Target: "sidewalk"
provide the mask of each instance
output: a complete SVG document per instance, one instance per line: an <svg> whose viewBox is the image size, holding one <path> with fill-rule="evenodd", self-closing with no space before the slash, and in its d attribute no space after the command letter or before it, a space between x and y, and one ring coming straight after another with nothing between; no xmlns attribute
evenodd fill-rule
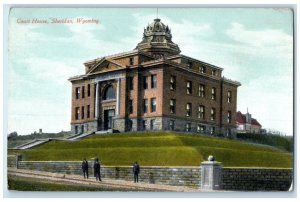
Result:
<svg viewBox="0 0 300 202"><path fill-rule="evenodd" d="M201 190L199 189L189 187L177 186L163 185L159 184L137 183L127 181L123 180L117 180L104 178L101 182L97 182L94 177L88 179L84 179L83 176L66 174L62 174L40 171L27 170L19 169L13 169L9 168L8 173L9 175L25 177L34 178L38 180L42 180L63 183L80 184L84 186L107 187L112 188L121 189L125 191L144 191L167 192L201 192Z"/></svg>

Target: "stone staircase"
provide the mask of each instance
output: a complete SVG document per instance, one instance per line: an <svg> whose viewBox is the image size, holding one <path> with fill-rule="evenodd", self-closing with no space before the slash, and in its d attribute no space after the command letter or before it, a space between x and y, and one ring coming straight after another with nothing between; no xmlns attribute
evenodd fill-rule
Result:
<svg viewBox="0 0 300 202"><path fill-rule="evenodd" d="M31 148L45 143L51 140L49 139L36 139L38 140L34 140L30 142L28 142L24 144L14 147L13 149L18 149L22 150Z"/></svg>
<svg viewBox="0 0 300 202"><path fill-rule="evenodd" d="M92 132L88 133L78 134L67 138L66 140L71 140L69 141L78 140L84 138L93 134L95 134L95 132Z"/></svg>
<svg viewBox="0 0 300 202"><path fill-rule="evenodd" d="M15 147L13 149L23 150L25 149L29 149L39 145L43 144L52 140L67 141L73 141L81 139L89 136L94 134L101 135L113 133L113 130L107 130L105 131L101 131L86 133L73 135L73 136L63 139L56 139L52 138L46 139L37 139L23 144Z"/></svg>

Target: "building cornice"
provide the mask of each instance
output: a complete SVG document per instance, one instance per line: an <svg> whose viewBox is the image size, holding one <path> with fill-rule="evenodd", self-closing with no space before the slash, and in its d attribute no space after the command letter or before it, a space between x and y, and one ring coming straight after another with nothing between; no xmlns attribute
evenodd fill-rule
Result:
<svg viewBox="0 0 300 202"><path fill-rule="evenodd" d="M241 86L241 83L240 82L229 79L223 76L222 79L223 82L234 85L235 86Z"/></svg>
<svg viewBox="0 0 300 202"><path fill-rule="evenodd" d="M170 59L183 58L187 59L192 60L196 62L200 63L207 66L215 68L222 71L223 69L223 68L207 63L191 57L181 54L179 55L171 56L166 59Z"/></svg>

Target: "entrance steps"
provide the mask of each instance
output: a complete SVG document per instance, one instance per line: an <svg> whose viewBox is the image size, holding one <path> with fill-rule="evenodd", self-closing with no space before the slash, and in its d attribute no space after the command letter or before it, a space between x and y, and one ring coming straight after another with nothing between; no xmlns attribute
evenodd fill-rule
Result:
<svg viewBox="0 0 300 202"><path fill-rule="evenodd" d="M95 134L100 135L105 134L109 134L113 133L113 129L107 129L109 130L97 131L96 130Z"/></svg>
<svg viewBox="0 0 300 202"><path fill-rule="evenodd" d="M96 132L91 132L89 133L85 133L77 135L72 136L67 138L67 140L69 140L73 141L74 140L78 140L91 135L95 133Z"/></svg>

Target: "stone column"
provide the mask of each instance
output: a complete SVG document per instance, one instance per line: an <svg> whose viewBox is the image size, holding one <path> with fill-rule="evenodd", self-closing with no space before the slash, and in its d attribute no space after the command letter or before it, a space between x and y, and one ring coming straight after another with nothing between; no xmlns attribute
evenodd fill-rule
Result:
<svg viewBox="0 0 300 202"><path fill-rule="evenodd" d="M118 116L119 114L119 107L120 103L119 105L120 101L120 97L119 99L120 93L120 78L116 79L117 81L116 97L117 101L116 106L116 114L114 115Z"/></svg>
<svg viewBox="0 0 300 202"><path fill-rule="evenodd" d="M222 164L219 162L215 161L215 159L213 156L209 156L208 159L208 161L205 161L201 163L201 189L205 191L221 190L222 176Z"/></svg>
<svg viewBox="0 0 300 202"><path fill-rule="evenodd" d="M98 120L99 114L99 84L97 81L96 86L96 91L95 106L95 116L96 120Z"/></svg>

